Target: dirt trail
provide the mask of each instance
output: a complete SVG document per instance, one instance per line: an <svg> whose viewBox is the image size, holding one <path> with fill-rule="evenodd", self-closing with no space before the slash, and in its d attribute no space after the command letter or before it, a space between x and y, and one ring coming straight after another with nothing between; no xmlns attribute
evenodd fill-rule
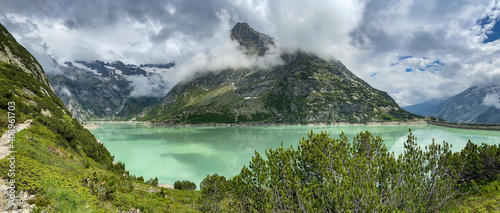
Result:
<svg viewBox="0 0 500 213"><path fill-rule="evenodd" d="M7 183L8 180L4 180L0 179L0 211L3 212L29 212L33 210L33 208L29 209L30 205L25 202L26 204L22 203L19 204L25 205L23 206L25 207L21 206L20 210L17 205L15 206L10 205L10 207L7 203L7 198L8 200L7 192L8 188ZM2 159L9 155L11 152L10 148L10 144L8 138L9 134L7 130L0 138L0 159ZM15 128L16 129L16 133L30 127L32 121L33 120L29 119L27 120L21 124L17 124ZM23 196L21 196L19 194L18 198ZM26 206L27 204L29 206L27 207Z"/></svg>
<svg viewBox="0 0 500 213"><path fill-rule="evenodd" d="M0 138L0 159L2 159L4 158L11 153L10 146L8 138L8 131L6 131ZM29 119L24 122L24 123L16 125L16 133L22 131L22 130L30 127L31 125L32 120L30 119Z"/></svg>

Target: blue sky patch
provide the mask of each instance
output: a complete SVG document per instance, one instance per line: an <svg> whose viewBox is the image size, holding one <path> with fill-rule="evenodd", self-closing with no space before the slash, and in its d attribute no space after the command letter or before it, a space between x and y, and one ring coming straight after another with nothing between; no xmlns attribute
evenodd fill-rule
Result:
<svg viewBox="0 0 500 213"><path fill-rule="evenodd" d="M495 22L492 28L493 29L488 30L486 33L487 38L483 40L483 43L489 43L499 39L500 37L500 21L498 20L493 19L489 17L486 17L486 18L479 20L478 23L483 28L487 25L492 23Z"/></svg>
<svg viewBox="0 0 500 213"><path fill-rule="evenodd" d="M413 56L398 56L398 61L390 64L391 67L395 67L398 66L402 68L407 72L422 71L420 72L429 71L438 71L442 70L440 68L444 66L446 64L438 59L434 59L434 60L428 57L417 57L417 62L411 61L404 61L407 59L412 58L416 58Z"/></svg>
<svg viewBox="0 0 500 213"><path fill-rule="evenodd" d="M440 67L445 65L444 63L439 60L434 60L432 64L428 64L426 65L426 69L432 67Z"/></svg>
<svg viewBox="0 0 500 213"><path fill-rule="evenodd" d="M405 60L403 59L413 58L413 56L399 56L399 60Z"/></svg>
<svg viewBox="0 0 500 213"><path fill-rule="evenodd" d="M477 21L477 24L482 25L480 26L484 28L487 24L493 23L492 22L495 20L493 19L492 19L488 16L483 19Z"/></svg>

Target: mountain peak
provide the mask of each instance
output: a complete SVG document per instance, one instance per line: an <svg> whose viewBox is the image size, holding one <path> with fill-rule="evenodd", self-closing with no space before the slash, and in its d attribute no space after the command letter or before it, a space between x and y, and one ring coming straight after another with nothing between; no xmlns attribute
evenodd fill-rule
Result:
<svg viewBox="0 0 500 213"><path fill-rule="evenodd" d="M249 23L243 22L239 22L233 27L233 31L235 29L249 29L254 30L247 24Z"/></svg>
<svg viewBox="0 0 500 213"><path fill-rule="evenodd" d="M259 32L250 27L247 23L238 22L233 28L230 35L231 39L238 41L241 46L246 49L246 53L250 55L257 54L263 56L269 48L270 45L274 45L273 39L269 36L265 34Z"/></svg>

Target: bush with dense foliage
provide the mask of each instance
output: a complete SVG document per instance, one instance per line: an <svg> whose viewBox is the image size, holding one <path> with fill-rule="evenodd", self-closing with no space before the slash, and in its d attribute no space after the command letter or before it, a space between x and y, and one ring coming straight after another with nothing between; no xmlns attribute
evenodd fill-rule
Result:
<svg viewBox="0 0 500 213"><path fill-rule="evenodd" d="M297 149L281 147L273 150L266 151L266 157L262 157L257 151L247 167L243 167L240 174L227 181L223 177L216 175L206 177L200 186L202 195L201 205L204 211L283 212L349 212L353 211L382 212L404 211L413 212L436 212L455 208L453 201L459 198L469 181L476 180L494 179L498 173L500 158L498 146L485 144L478 146L469 142L462 152L452 153L448 143L438 144L433 141L431 145L422 148L417 145L416 137L410 132L404 146L404 153L397 156L387 150L380 137L375 137L368 132L360 133L351 143L343 133L339 139L330 138L327 133L315 134L311 132L307 139L303 139Z"/></svg>
<svg viewBox="0 0 500 213"><path fill-rule="evenodd" d="M186 180L181 180L183 181L176 181L174 184L174 189L185 190L195 190L196 188L196 184L190 181Z"/></svg>
<svg viewBox="0 0 500 213"><path fill-rule="evenodd" d="M204 179L200 184L200 189L202 194L201 203L202 210L207 212L212 211L218 212L222 210L221 207L221 201L223 200L227 190L226 183L226 179L224 176L220 176L217 174L212 175L208 175Z"/></svg>
<svg viewBox="0 0 500 213"><path fill-rule="evenodd" d="M459 171L459 183L474 181L490 181L495 180L497 176L500 172L500 145L490 145L483 143L480 145L475 144L470 141L469 140L464 149L459 152L453 154L453 164L455 168Z"/></svg>

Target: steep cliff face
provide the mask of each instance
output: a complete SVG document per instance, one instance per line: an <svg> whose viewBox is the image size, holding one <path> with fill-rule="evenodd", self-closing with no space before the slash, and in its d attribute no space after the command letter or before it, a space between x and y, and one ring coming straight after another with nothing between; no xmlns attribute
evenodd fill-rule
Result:
<svg viewBox="0 0 500 213"><path fill-rule="evenodd" d="M27 50L16 41L14 37L10 34L4 26L0 24L0 60L9 64L15 65L42 83L46 85L53 91L52 87L40 64L37 61Z"/></svg>
<svg viewBox="0 0 500 213"><path fill-rule="evenodd" d="M153 119L157 122L178 123L195 123L276 122L351 122L384 121L412 119L418 117L401 109L387 93L373 88L356 76L338 61L330 62L313 55L298 51L291 54L281 54L284 64L267 69L254 68L250 69L227 69L216 72L200 73L192 80L180 83L173 88L164 99L161 106L154 108L141 118L146 120ZM272 40L269 36L257 32L245 24L238 23L231 32L231 37L239 42L248 54L264 55L269 45L273 45Z"/></svg>

